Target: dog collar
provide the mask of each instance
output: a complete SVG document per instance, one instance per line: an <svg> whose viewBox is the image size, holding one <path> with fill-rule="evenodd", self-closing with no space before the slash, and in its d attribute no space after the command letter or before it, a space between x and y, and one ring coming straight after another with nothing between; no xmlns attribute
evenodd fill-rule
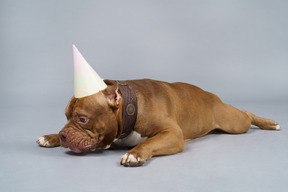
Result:
<svg viewBox="0 0 288 192"><path fill-rule="evenodd" d="M130 86L128 82L120 81L114 81L115 83L118 82L119 87L119 91L122 96L124 104L123 102L123 106L122 114L123 124L123 130L121 135L119 139L122 139L129 135L133 130L136 122L137 116L138 107L137 104L137 100L136 95L133 88Z"/></svg>

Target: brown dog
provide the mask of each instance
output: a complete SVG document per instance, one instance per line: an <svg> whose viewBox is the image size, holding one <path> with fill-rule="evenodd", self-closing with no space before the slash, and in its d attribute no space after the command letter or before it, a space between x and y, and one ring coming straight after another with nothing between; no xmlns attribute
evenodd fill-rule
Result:
<svg viewBox="0 0 288 192"><path fill-rule="evenodd" d="M153 156L173 154L184 150L184 142L199 137L203 136L215 129L220 129L228 133L234 134L238 134L246 132L250 129L251 124L267 130L280 130L280 127L276 121L262 118L254 115L248 112L239 110L229 105L225 104L215 95L190 84L180 83L169 83L146 79L141 80L132 80L118 83L114 81L106 80L107 88L93 95L77 99L73 97L66 108L65 114L68 120L66 124L59 134L46 135L36 140L39 145L47 147L55 147L60 145L64 147L69 147L72 151L79 152L100 148L103 149L109 148L112 143L120 145L133 146L133 148L121 157L120 163L125 166L138 166L142 164ZM135 93L137 101L136 105L125 103L127 99L123 97L125 90L123 86L129 87ZM137 118L136 122L128 118L135 116L137 113ZM131 116L125 119L125 114ZM134 97L130 95L128 100ZM130 128L134 129L127 132Z"/></svg>

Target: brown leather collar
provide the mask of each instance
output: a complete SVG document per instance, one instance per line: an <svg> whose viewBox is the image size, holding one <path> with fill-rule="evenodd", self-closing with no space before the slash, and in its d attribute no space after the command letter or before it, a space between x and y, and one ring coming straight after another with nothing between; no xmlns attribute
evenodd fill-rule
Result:
<svg viewBox="0 0 288 192"><path fill-rule="evenodd" d="M128 82L120 81L114 81L114 83L118 82L119 86L119 91L122 96L124 104L123 105L122 115L123 123L123 130L119 139L122 139L129 135L133 130L136 122L137 116L138 107L137 104L137 99L135 93L133 89L129 84Z"/></svg>

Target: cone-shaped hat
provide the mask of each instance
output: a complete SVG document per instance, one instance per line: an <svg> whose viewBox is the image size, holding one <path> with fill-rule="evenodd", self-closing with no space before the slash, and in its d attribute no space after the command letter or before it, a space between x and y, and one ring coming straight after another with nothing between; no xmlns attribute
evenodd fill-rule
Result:
<svg viewBox="0 0 288 192"><path fill-rule="evenodd" d="M78 50L74 44L73 47L73 52L74 72L74 97L79 98L91 95L96 93L106 88L107 86L104 82L99 76L87 62Z"/></svg>

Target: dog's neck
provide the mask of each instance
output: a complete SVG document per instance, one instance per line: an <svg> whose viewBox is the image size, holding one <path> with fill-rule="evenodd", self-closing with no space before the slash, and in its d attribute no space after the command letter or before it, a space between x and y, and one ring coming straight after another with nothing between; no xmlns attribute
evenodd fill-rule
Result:
<svg viewBox="0 0 288 192"><path fill-rule="evenodd" d="M137 104L137 100L136 95L133 89L129 84L128 82L120 81L114 81L114 83L118 82L119 86L119 91L121 95L123 100L122 115L122 127L123 127L121 135L119 139L122 139L129 135L133 130L136 122L137 116L138 107Z"/></svg>

